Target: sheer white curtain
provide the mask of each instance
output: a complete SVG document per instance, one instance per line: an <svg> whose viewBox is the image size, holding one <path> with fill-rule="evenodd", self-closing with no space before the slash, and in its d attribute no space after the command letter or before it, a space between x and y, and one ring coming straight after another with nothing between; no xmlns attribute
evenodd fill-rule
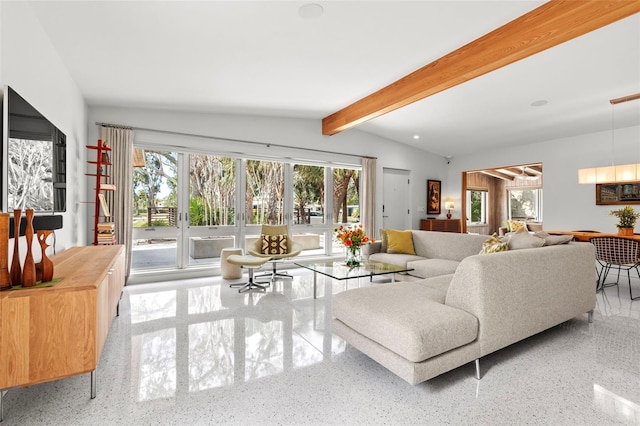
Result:
<svg viewBox="0 0 640 426"><path fill-rule="evenodd" d="M361 218L363 227L367 236L372 237L376 236L375 221L376 203L375 199L376 189L376 158L363 158L362 161L362 211Z"/></svg>
<svg viewBox="0 0 640 426"><path fill-rule="evenodd" d="M134 133L132 129L100 126L100 139L106 141L111 150L111 161L112 165L110 170L111 182L117 187L109 199L111 212L114 222L116 242L125 246L125 257L126 261L125 276L129 276L131 264L132 236L132 196L131 192L133 171L133 145Z"/></svg>

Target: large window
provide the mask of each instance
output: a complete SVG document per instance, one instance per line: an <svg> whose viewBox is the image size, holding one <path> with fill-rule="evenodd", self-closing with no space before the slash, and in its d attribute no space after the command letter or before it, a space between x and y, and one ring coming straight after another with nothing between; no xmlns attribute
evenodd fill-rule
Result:
<svg viewBox="0 0 640 426"><path fill-rule="evenodd" d="M178 182L177 171L178 153L170 151L163 151L145 150L145 167L134 167L133 182L133 226L139 228L176 226L177 206L176 190Z"/></svg>
<svg viewBox="0 0 640 426"><path fill-rule="evenodd" d="M355 223L360 221L359 183L360 170L355 166L351 168L337 168L326 165L221 156L202 152L164 151L145 147L145 164L134 170L133 205L134 226L133 237L135 243L132 264L133 270L189 267L219 263L223 248L245 248L258 238L263 224L287 224L293 237L303 244L303 255L334 255L344 250L343 246L333 241L333 228L339 224Z"/></svg>
<svg viewBox="0 0 640 426"><path fill-rule="evenodd" d="M487 224L487 218L488 192L485 190L467 190L467 217L470 224Z"/></svg>
<svg viewBox="0 0 640 426"><path fill-rule="evenodd" d="M542 221L541 213L542 211L542 189L538 188L534 188L532 189L512 189L508 190L509 214L509 219L520 219Z"/></svg>
<svg viewBox="0 0 640 426"><path fill-rule="evenodd" d="M296 224L321 224L325 222L325 168L320 166L294 164L293 169L293 194L294 210L293 222Z"/></svg>
<svg viewBox="0 0 640 426"><path fill-rule="evenodd" d="M190 192L189 203L189 226L229 226L235 224L235 196L236 190L235 159L204 154L190 154L189 159L189 188Z"/></svg>
<svg viewBox="0 0 640 426"><path fill-rule="evenodd" d="M247 224L268 224L272 225L284 223L284 163L255 160L247 160L246 165L246 192L245 219Z"/></svg>

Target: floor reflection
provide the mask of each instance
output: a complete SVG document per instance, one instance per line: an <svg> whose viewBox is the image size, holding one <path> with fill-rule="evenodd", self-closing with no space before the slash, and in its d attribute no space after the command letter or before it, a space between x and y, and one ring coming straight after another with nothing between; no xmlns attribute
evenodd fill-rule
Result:
<svg viewBox="0 0 640 426"><path fill-rule="evenodd" d="M221 290L220 286L207 286L188 289L189 300L188 301L188 313L192 314L212 312L224 309L227 309L221 304L220 290Z"/></svg>
<svg viewBox="0 0 640 426"><path fill-rule="evenodd" d="M313 299L313 279L308 276L277 282L265 293L240 294L219 281L211 285L187 286L169 290L161 286L148 285L129 288L132 331L132 366L138 400L142 401L173 397L182 392L197 392L239 384L281 374L286 371L308 367L331 359L332 354L343 352L346 345L341 339L332 336L329 331L331 297ZM320 282L319 295L330 294L344 290L344 283L335 284L329 279Z"/></svg>
<svg viewBox="0 0 640 426"><path fill-rule="evenodd" d="M131 305L137 308L131 312L131 324L149 321L162 318L176 317L176 290L170 291L163 291L131 295L130 299Z"/></svg>
<svg viewBox="0 0 640 426"><path fill-rule="evenodd" d="M640 424L640 405L621 397L597 384L594 384L593 388L594 396L594 405L607 414L613 419L627 423L636 425Z"/></svg>
<svg viewBox="0 0 640 426"><path fill-rule="evenodd" d="M284 367L283 362L284 353L283 344L283 323L272 321L265 323L251 319L246 319L245 336L246 345L245 350L245 380L250 380L268 376L282 372Z"/></svg>
<svg viewBox="0 0 640 426"><path fill-rule="evenodd" d="M137 355L137 362L132 362L133 377L139 376L137 395L139 401L143 401L170 397L174 395L176 390L176 329L165 329L132 337L132 355Z"/></svg>
<svg viewBox="0 0 640 426"><path fill-rule="evenodd" d="M226 319L189 325L189 392L199 391L233 384L234 376L234 361L235 357L234 350L234 319Z"/></svg>

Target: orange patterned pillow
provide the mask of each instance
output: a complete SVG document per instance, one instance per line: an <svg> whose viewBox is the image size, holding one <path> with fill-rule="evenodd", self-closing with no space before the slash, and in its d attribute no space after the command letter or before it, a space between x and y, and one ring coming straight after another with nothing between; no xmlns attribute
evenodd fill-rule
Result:
<svg viewBox="0 0 640 426"><path fill-rule="evenodd" d="M261 237L262 245L262 254L271 255L275 255L284 254L288 253L288 239L287 235L267 235L263 234Z"/></svg>

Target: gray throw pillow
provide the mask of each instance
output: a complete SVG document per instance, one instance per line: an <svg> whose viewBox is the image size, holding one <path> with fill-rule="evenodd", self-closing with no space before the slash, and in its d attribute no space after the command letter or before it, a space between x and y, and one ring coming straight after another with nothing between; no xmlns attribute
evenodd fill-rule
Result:
<svg viewBox="0 0 640 426"><path fill-rule="evenodd" d="M574 237L571 235L551 235L543 231L539 231L534 234L535 236L544 240L545 241L544 245L547 246L563 244L570 242Z"/></svg>
<svg viewBox="0 0 640 426"><path fill-rule="evenodd" d="M527 233L515 233L509 237L508 244L510 250L514 250L521 249L542 247L545 243L545 240L543 239Z"/></svg>
<svg viewBox="0 0 640 426"><path fill-rule="evenodd" d="M573 239L573 235L550 235L544 238L545 246L564 244L569 242Z"/></svg>

